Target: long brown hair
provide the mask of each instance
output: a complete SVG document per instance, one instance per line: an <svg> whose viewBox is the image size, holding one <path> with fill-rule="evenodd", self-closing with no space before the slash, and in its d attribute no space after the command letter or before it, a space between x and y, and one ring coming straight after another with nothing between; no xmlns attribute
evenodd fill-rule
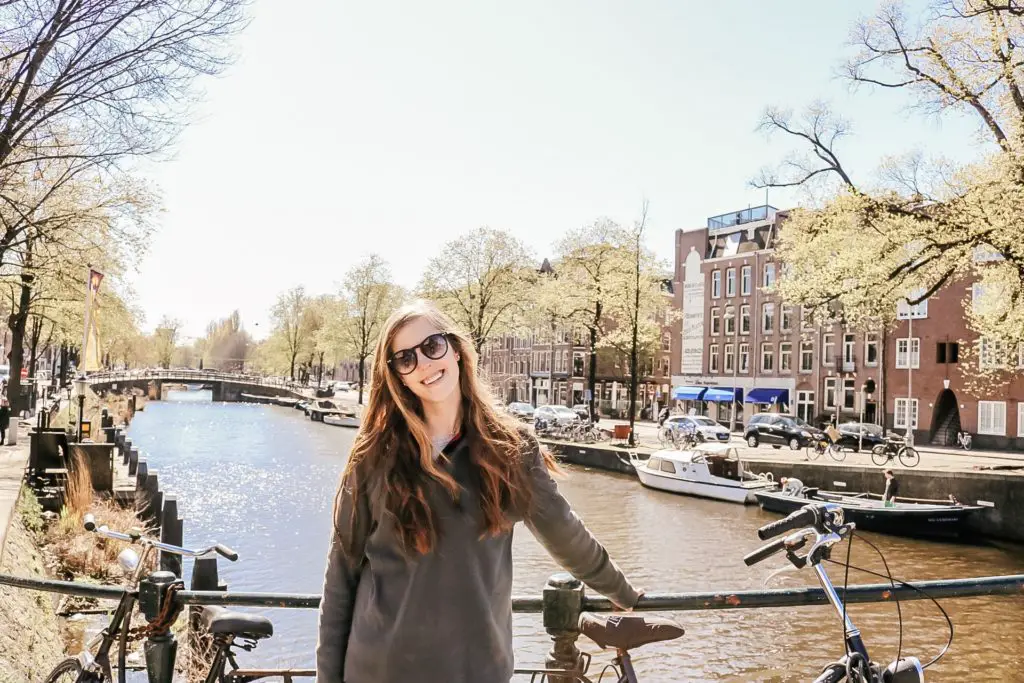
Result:
<svg viewBox="0 0 1024 683"><path fill-rule="evenodd" d="M491 392L477 374L478 357L471 339L430 302L418 301L399 308L386 321L374 353L368 402L343 477L344 485L361 488L373 485L383 500L384 509L394 521L405 550L427 555L435 547L439 532L435 513L431 508L426 494L431 480L441 485L454 500L459 499L460 487L453 477L436 461L419 399L404 385L388 364L392 343L399 330L414 319L425 318L448 337L450 351L459 354L462 435L478 485L483 522L481 537L500 534L511 527L509 513L525 511L531 503L532 493L528 480L528 467L523 461L525 448L524 437L515 421L495 410ZM543 457L548 468L555 469L554 462L546 452ZM340 486L335 502L335 520L342 490ZM365 492L354 490L355 497Z"/></svg>

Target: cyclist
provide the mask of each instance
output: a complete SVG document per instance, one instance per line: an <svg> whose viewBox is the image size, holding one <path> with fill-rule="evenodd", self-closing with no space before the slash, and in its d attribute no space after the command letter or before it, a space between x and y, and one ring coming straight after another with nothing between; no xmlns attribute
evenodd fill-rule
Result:
<svg viewBox="0 0 1024 683"><path fill-rule="evenodd" d="M375 351L368 403L336 496L334 524L320 609L316 665L318 683L367 682L467 683L509 681L513 672L512 623L512 526L522 519L559 564L624 610L634 607L640 596L560 494L550 473L557 469L549 454L509 417L498 413L478 372L473 340L430 303L419 302L400 308L386 321Z"/></svg>

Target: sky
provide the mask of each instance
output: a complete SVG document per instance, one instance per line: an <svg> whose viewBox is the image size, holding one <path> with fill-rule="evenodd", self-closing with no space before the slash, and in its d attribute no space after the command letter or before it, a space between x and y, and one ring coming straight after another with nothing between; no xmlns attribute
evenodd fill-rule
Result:
<svg viewBox="0 0 1024 683"><path fill-rule="evenodd" d="M194 120L182 134L170 158L144 168L164 193L164 208L147 255L130 279L150 330L165 315L182 319L186 336L201 336L208 322L238 309L247 328L259 339L269 334L269 309L280 292L300 284L313 294L337 291L347 269L372 251L386 258L398 283L414 287L428 260L449 240L482 225L509 230L524 241L540 261L561 234L605 216L627 224L637 218L644 198L650 202L648 245L669 260L675 230L701 227L707 217L765 203L765 193L748 184L761 167L779 162L795 145L782 137L767 138L755 128L766 105L800 108L823 99L852 122L854 134L840 149L855 177L867 179L883 157L917 150L963 158L973 154L972 122L962 118L928 119L911 110L904 92L853 90L836 73L853 49L846 43L854 23L874 3L767 2L703 3L667 0L464 1L255 0L251 24L233 43L237 59L221 76L201 80ZM772 190L767 202L784 209L799 202L795 193Z"/></svg>

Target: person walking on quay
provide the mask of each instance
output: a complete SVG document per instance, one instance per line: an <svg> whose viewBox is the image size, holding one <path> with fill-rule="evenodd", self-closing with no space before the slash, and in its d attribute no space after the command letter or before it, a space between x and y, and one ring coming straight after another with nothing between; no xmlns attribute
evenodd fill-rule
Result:
<svg viewBox="0 0 1024 683"><path fill-rule="evenodd" d="M334 502L334 521L319 615L316 669L318 683L508 683L513 672L512 621L512 532L515 522L523 521L557 562L621 609L632 609L643 593L632 586L559 492L552 475L557 465L531 434L494 408L489 392L477 374L478 357L471 339L431 304L418 302L399 309L387 320L375 350L368 403Z"/></svg>
<svg viewBox="0 0 1024 683"><path fill-rule="evenodd" d="M884 507L894 507L899 489L899 482L895 477L892 469L886 469L884 472L886 483L882 499Z"/></svg>
<svg viewBox="0 0 1024 683"><path fill-rule="evenodd" d="M6 433L9 426L11 411L7 393L7 383L5 381L0 384L0 445L6 444Z"/></svg>

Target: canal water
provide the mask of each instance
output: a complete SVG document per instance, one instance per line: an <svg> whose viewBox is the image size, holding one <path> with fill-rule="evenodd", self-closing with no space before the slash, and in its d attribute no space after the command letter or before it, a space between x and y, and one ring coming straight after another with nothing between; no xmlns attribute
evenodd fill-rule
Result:
<svg viewBox="0 0 1024 683"><path fill-rule="evenodd" d="M172 394L169 401L148 403L129 428L129 435L159 473L164 490L178 494L187 544L227 543L241 554L238 563L222 562L222 577L232 590L316 593L320 591L334 491L355 431L308 421L300 411L273 406L210 403L208 391ZM775 517L758 509L649 491L628 477L571 467L559 488L633 582L649 592L760 589L783 561L770 561L749 570L740 559L758 545L755 529ZM785 609L688 612L673 615L688 631L682 639L639 649L635 662L641 681L804 681L813 679L822 665L842 654L842 633L838 617L825 606ZM1024 597L941 600L956 629L952 649L929 673L930 680L1022 680L1021 665L1024 658ZM867 535L883 552L895 576L909 580L1024 573L1024 547L1009 545L958 545ZM275 622L275 636L241 658L243 665L312 666L316 633L315 611L274 609L263 612ZM903 651L928 661L942 649L948 634L946 622L933 603L918 601L902 604ZM519 527L514 536L515 594L538 595L548 576L559 569L525 528ZM895 658L899 631L895 605L853 605L850 612L877 660ZM541 664L550 643L536 614L514 615L516 657L520 665ZM787 571L771 578L768 587L796 587L814 584L812 573ZM853 563L879 572L883 565L866 544L854 542ZM608 656L581 638L581 646L594 653L594 679ZM853 572L851 582L874 582L878 579ZM842 581L842 573L833 569L833 580Z"/></svg>

